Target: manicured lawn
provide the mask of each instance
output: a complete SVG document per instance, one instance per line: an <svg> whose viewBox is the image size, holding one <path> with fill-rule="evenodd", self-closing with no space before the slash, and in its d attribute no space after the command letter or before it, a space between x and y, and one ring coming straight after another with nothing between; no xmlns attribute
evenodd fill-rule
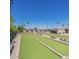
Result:
<svg viewBox="0 0 79 59"><path fill-rule="evenodd" d="M60 53L65 56L68 56L69 52L69 45L64 44L50 39L39 35L33 35L43 42L52 48L56 50Z"/></svg>
<svg viewBox="0 0 79 59"><path fill-rule="evenodd" d="M32 35L29 34L23 34L21 39L21 44L20 44L20 54L19 54L19 59L62 59L58 56L45 47L46 47L41 44L32 37ZM43 40L42 41L45 40L44 38L42 38ZM62 48L63 50L65 50ZM48 40L46 39L46 40ZM40 38L41 38L41 37ZM51 43L50 43L51 44Z"/></svg>
<svg viewBox="0 0 79 59"><path fill-rule="evenodd" d="M67 35L61 35L57 34L45 33L45 35L52 36L54 36L60 38L64 38L69 39L69 36Z"/></svg>

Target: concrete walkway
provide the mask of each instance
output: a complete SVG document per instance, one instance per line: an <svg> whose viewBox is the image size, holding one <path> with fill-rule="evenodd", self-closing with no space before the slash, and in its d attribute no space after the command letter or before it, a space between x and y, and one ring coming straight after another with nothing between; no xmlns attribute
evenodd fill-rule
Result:
<svg viewBox="0 0 79 59"><path fill-rule="evenodd" d="M14 48L11 54L10 59L18 59L19 55L19 51L20 45L21 34L17 34L17 35L14 40L15 44L14 42Z"/></svg>

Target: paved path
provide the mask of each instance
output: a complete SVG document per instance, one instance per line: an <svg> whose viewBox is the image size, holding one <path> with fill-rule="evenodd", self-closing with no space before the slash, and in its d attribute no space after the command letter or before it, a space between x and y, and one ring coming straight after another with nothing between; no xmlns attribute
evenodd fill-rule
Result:
<svg viewBox="0 0 79 59"><path fill-rule="evenodd" d="M14 40L15 44L14 42L14 48L10 57L10 59L18 59L19 55L20 42L21 34L17 34L17 35Z"/></svg>

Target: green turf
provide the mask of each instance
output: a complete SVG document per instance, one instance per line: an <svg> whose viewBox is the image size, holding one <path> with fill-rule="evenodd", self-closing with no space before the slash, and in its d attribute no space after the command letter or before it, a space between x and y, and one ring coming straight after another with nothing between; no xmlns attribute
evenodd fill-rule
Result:
<svg viewBox="0 0 79 59"><path fill-rule="evenodd" d="M27 34L23 34L21 40L20 50L19 59L61 59L61 58L52 52L44 46L34 39L33 39L31 35L29 34L25 35Z"/></svg>
<svg viewBox="0 0 79 59"><path fill-rule="evenodd" d="M65 44L55 41L45 37L38 35L33 35L43 42L52 48L56 50L60 53L65 56L68 56L69 52L69 46Z"/></svg>
<svg viewBox="0 0 79 59"><path fill-rule="evenodd" d="M52 36L59 38L62 38L69 39L69 36L67 35L63 35L55 34L49 33L45 33L45 35Z"/></svg>

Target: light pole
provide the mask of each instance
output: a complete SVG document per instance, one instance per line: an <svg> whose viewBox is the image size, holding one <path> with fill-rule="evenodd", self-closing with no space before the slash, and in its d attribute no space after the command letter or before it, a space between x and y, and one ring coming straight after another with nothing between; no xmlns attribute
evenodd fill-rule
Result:
<svg viewBox="0 0 79 59"><path fill-rule="evenodd" d="M59 22L57 22L57 26L59 29Z"/></svg>
<svg viewBox="0 0 79 59"><path fill-rule="evenodd" d="M69 24L66 25L69 27Z"/></svg>
<svg viewBox="0 0 79 59"><path fill-rule="evenodd" d="M46 23L47 31L48 29L48 23Z"/></svg>
<svg viewBox="0 0 79 59"><path fill-rule="evenodd" d="M26 25L27 23L27 27L29 25L29 21L27 21Z"/></svg>
<svg viewBox="0 0 79 59"><path fill-rule="evenodd" d="M63 26L63 30L65 25L65 24L61 25Z"/></svg>

